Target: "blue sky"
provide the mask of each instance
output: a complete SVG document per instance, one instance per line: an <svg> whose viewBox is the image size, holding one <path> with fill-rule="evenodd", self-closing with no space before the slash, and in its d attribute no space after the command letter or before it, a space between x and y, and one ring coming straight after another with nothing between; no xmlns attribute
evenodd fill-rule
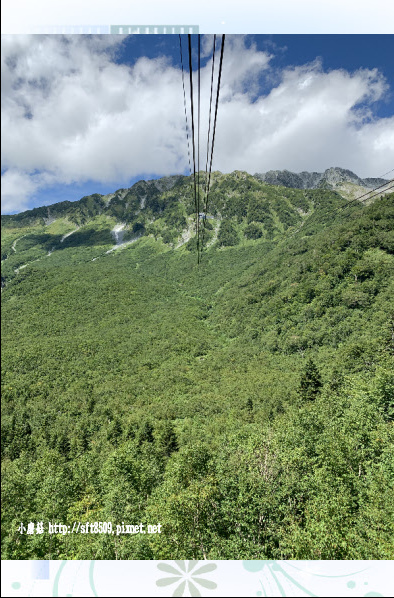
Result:
<svg viewBox="0 0 394 598"><path fill-rule="evenodd" d="M3 36L2 117L2 213L11 213L68 199L72 201L91 193L105 194L140 180L179 173L188 174L187 150L178 36L37 36ZM230 36L226 38L222 83L213 168L227 173L237 169L253 173L276 169L321 171L332 166L348 168L361 176L378 176L394 167L394 71L391 58L394 50L394 35L313 35ZM206 146L213 36L202 36L201 148ZM185 69L187 69L187 36L182 36ZM193 70L197 67L196 54L197 40L193 37ZM205 165L205 154L201 152L201 164Z"/></svg>
<svg viewBox="0 0 394 598"><path fill-rule="evenodd" d="M360 35L310 34L306 35L290 34L288 35L251 35L246 37L246 44L249 48L254 42L258 50L275 53L270 66L280 71L289 66L298 66L315 61L317 57L321 58L323 68L327 70L344 69L351 72L363 68L372 69L377 68L385 77L390 85L392 92L386 95L384 99L376 104L374 114L380 117L391 117L394 113L394 72L392 56L394 52L394 35ZM178 66L180 59L178 35L173 39L169 36L154 36L134 35L125 40L116 59L119 64L124 63L132 66L141 55L152 59L162 54L171 58L173 66ZM197 69L197 41L193 38L193 68ZM187 52L187 36L182 35L183 51ZM203 66L212 59L210 55L202 58L201 65ZM188 69L187 55L184 67Z"/></svg>

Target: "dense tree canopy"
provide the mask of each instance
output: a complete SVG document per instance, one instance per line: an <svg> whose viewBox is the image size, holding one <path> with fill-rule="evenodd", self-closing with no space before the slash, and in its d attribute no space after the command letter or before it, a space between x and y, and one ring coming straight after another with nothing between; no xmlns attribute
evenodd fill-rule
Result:
<svg viewBox="0 0 394 598"><path fill-rule="evenodd" d="M394 341L394 195L378 198L372 205L349 204L331 190L304 191L269 186L243 173L213 174L207 244L198 267L192 218L193 202L191 181L181 176L169 190L139 183L130 190L120 190L110 202L97 195L50 208L56 219L46 223L47 208L3 219L2 248L2 337L2 557L6 559L203 559L392 559L394 555L394 380L393 369ZM28 535L18 532L21 522L64 523L104 521L162 525L161 534L104 534ZM124 222L132 244L111 252L114 242L111 231L117 222Z"/></svg>

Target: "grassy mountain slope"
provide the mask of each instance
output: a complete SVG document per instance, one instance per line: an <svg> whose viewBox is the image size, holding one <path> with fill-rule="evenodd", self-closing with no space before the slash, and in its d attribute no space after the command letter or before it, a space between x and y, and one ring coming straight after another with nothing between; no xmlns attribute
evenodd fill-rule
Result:
<svg viewBox="0 0 394 598"><path fill-rule="evenodd" d="M369 206L349 205L333 191L272 187L238 171L229 176L214 172L205 242L211 243L198 267L191 223L194 206L190 180L183 177L135 186L109 197L93 196L77 202L3 218L2 320L3 334L2 378L3 558L88 558L365 559L393 558L393 353L394 195L388 195ZM162 524L161 535L72 534L64 536L20 535L18 525L32 521L67 523L93 521ZM114 250L113 226L121 222L133 243ZM180 245L188 229L191 239Z"/></svg>

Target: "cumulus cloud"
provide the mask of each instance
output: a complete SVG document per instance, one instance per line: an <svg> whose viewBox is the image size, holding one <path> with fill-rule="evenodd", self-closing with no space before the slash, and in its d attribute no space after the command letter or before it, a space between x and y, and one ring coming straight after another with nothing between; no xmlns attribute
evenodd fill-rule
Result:
<svg viewBox="0 0 394 598"><path fill-rule="evenodd" d="M89 180L123 186L133 177L146 173L165 175L182 172L188 167L183 100L180 70L164 57L152 59L141 57L131 66L115 62L116 53L123 40L122 36L2 36L2 128L3 212L15 211L26 208L31 197L48 184L82 183ZM340 70L325 72L318 61L296 68L287 68L273 77L272 55L247 44L244 36L227 36L226 42L213 168L225 172L240 169L253 173L271 169L308 170L321 171L333 165L349 168L361 176L374 176L392 168L394 157L394 118L374 119L373 104L387 95L387 84L378 70L361 69L352 73ZM201 70L201 148L206 148L206 134L208 123L211 65L209 61ZM214 36L206 36L203 40L203 54L209 56ZM277 81L269 92L259 96L262 80L266 88L270 81ZM205 168L205 152L201 149L201 168ZM187 98L190 92L187 75L185 82Z"/></svg>
<svg viewBox="0 0 394 598"><path fill-rule="evenodd" d="M41 188L56 182L54 178L46 173L40 174L29 174L13 169L8 169L2 176L2 212L7 213L20 212L30 208L30 198Z"/></svg>
<svg viewBox="0 0 394 598"><path fill-rule="evenodd" d="M217 139L217 148L223 170L238 168L254 172L285 168L298 172L303 170L320 171L334 165L351 169L361 176L374 176L391 167L394 159L394 118L374 120L371 105L377 100L383 97L387 90L386 83L377 70L359 70L354 73L338 70L327 73L322 70L320 63L316 61L310 65L284 70L280 84L266 96L251 105L246 104L242 96L223 105L220 116L220 128Z"/></svg>

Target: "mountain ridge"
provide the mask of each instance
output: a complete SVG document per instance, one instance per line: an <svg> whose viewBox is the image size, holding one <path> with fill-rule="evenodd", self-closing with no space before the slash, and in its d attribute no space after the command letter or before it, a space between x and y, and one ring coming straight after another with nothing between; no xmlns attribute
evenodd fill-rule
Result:
<svg viewBox="0 0 394 598"><path fill-rule="evenodd" d="M264 173L246 174L266 184L304 190L324 188L334 190L347 199L353 199L343 188L344 184L349 183L361 189L370 190L382 185L388 184L391 180L380 178L361 178L352 171L338 167L327 168L323 173L305 171L297 173L287 170L271 170ZM69 208L74 204L90 197L102 198L104 207L109 205L114 198L121 200L131 191L136 192L141 199L147 191L155 190L159 193L169 191L179 183L191 178L184 175L172 175L154 179L137 181L130 187L123 187L105 195L97 193L93 193L78 200L68 200L34 208L14 214L1 214L2 222L6 223L22 215L34 217L51 218L50 211ZM235 170L230 175L241 171ZM221 173L217 171L220 175L225 176Z"/></svg>
<svg viewBox="0 0 394 598"><path fill-rule="evenodd" d="M316 189L320 187L325 187L334 188L342 183L349 182L367 189L371 189L389 182L389 180L381 178L365 178L363 179L350 170L339 167L330 167L321 173L304 171L297 173L286 170L271 170L264 173L255 173L254 175L257 179L270 184L301 189Z"/></svg>

